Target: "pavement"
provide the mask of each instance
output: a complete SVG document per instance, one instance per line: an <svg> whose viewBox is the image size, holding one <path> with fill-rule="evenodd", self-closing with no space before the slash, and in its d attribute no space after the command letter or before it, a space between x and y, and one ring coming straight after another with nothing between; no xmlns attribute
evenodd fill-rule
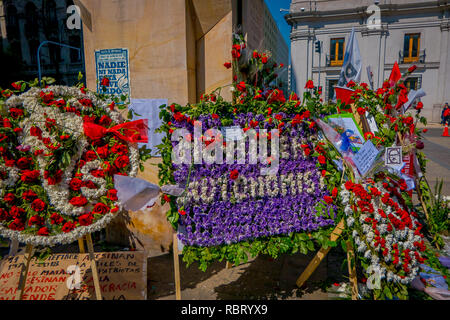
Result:
<svg viewBox="0 0 450 320"><path fill-rule="evenodd" d="M444 180L442 191L443 196L450 196L450 137L442 137L444 126L436 124L427 125L428 132L424 134L424 138L423 140L425 147L423 151L429 161L427 164L427 169L425 174L434 194L434 187L437 181Z"/></svg>

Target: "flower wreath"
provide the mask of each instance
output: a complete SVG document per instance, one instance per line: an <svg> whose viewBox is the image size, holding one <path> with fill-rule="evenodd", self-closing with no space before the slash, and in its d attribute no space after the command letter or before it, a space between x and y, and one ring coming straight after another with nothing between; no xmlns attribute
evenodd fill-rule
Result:
<svg viewBox="0 0 450 320"><path fill-rule="evenodd" d="M121 208L114 185L114 174L136 176L140 158L137 144L120 138L122 130L113 131L115 125L127 123L116 109L114 102L108 104L97 95L82 88L61 86L52 86L44 89L35 87L19 95L11 95L5 102L5 111L0 121L0 235L24 243L43 246L70 243L89 233L102 229L112 220ZM86 134L90 128L91 134Z"/></svg>

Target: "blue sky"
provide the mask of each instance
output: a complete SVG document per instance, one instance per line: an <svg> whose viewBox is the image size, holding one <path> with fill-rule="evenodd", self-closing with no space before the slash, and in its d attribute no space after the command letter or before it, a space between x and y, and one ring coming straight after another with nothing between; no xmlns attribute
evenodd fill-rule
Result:
<svg viewBox="0 0 450 320"><path fill-rule="evenodd" d="M279 29L283 36L289 48L290 48L290 41L289 37L290 31L290 27L285 20L283 16L287 14L287 12L280 12L280 9L289 9L291 0L265 0L266 3L269 9L277 24Z"/></svg>

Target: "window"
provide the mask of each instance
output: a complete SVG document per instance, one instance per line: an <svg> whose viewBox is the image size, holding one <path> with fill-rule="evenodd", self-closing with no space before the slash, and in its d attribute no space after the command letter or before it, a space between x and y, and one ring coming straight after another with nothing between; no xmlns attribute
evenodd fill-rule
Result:
<svg viewBox="0 0 450 320"><path fill-rule="evenodd" d="M19 26L17 13L17 9L12 5L8 5L6 9L6 22L7 36L10 41L14 39L18 39L19 37Z"/></svg>
<svg viewBox="0 0 450 320"><path fill-rule="evenodd" d="M406 34L404 39L403 62L406 63L416 62L419 60L420 50L420 34Z"/></svg>
<svg viewBox="0 0 450 320"><path fill-rule="evenodd" d="M38 36L38 18L36 6L32 3L28 2L25 8L25 14L26 18L25 31L27 38L37 38Z"/></svg>
<svg viewBox="0 0 450 320"><path fill-rule="evenodd" d="M81 62L80 55L81 55L77 50L71 49L70 50L70 59L71 63L74 63ZM70 36L69 41L70 45L74 47L81 48L81 41L80 36Z"/></svg>
<svg viewBox="0 0 450 320"><path fill-rule="evenodd" d="M407 79L404 83L408 90L417 90L421 88L421 78L420 76L418 77L411 77Z"/></svg>
<svg viewBox="0 0 450 320"><path fill-rule="evenodd" d="M344 56L345 38L333 38L335 39L331 39L330 52L330 65L333 66L340 66L343 64Z"/></svg>

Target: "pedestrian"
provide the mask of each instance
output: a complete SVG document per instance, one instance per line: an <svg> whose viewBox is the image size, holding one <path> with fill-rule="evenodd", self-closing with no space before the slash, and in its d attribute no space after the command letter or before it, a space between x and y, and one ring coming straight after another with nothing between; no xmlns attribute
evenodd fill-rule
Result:
<svg viewBox="0 0 450 320"><path fill-rule="evenodd" d="M447 107L443 113L443 123L444 127L445 125L449 126L450 124L450 106L449 108L447 103Z"/></svg>
<svg viewBox="0 0 450 320"><path fill-rule="evenodd" d="M445 115L443 115L447 112L446 111L450 109L448 102L446 102L443 108L441 115L441 124L444 124L444 126L446 122L445 121Z"/></svg>

